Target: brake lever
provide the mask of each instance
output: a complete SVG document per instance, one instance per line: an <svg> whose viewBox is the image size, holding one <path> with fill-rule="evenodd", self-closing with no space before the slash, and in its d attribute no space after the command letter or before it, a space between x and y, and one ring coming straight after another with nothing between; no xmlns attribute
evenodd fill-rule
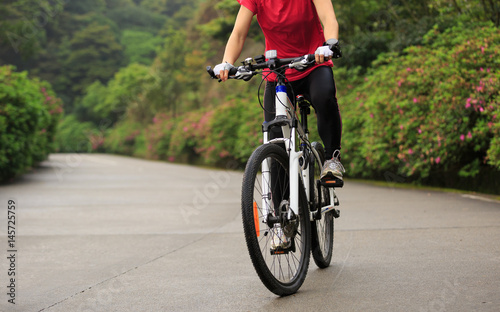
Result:
<svg viewBox="0 0 500 312"><path fill-rule="evenodd" d="M314 55L310 54L296 59L291 63L287 66L290 68L293 68L299 71L303 71L315 62Z"/></svg>

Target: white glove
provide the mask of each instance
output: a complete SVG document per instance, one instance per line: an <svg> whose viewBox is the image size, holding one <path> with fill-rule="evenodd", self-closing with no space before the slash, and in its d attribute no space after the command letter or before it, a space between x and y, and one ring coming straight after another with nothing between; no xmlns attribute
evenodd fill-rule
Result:
<svg viewBox="0 0 500 312"><path fill-rule="evenodd" d="M222 63L221 63L215 66L214 70L213 70L215 75L218 76L219 76L221 71L228 70L228 72L231 68L235 67L231 64L226 62Z"/></svg>
<svg viewBox="0 0 500 312"><path fill-rule="evenodd" d="M319 46L315 52L315 54L322 55L324 55L325 59L330 57L333 56L333 53L328 46Z"/></svg>

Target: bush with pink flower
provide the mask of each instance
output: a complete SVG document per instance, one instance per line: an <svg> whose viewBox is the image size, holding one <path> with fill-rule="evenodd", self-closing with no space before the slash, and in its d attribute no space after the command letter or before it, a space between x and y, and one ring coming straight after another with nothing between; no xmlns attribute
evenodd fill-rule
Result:
<svg viewBox="0 0 500 312"><path fill-rule="evenodd" d="M0 182L8 180L22 173L46 158L54 150L53 140L59 118L62 112L62 102L54 93L49 83L28 76L28 72L16 72L13 66L0 66Z"/></svg>
<svg viewBox="0 0 500 312"><path fill-rule="evenodd" d="M424 45L407 48L401 55L387 54L380 56L365 81L341 98L342 113L344 124L343 147L343 157L349 176L372 178L383 177L386 171L411 179L424 182L438 179L446 185L458 178L482 178L484 173L500 189L500 101L500 31L489 22L475 25L459 25L441 33L436 27L425 36Z"/></svg>

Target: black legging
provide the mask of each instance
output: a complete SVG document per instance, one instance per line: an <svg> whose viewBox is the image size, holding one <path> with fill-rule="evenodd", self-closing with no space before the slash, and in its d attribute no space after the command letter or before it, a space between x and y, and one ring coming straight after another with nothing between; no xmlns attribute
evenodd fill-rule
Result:
<svg viewBox="0 0 500 312"><path fill-rule="evenodd" d="M326 159L332 158L333 152L341 149L341 139L342 125L341 118L336 96L336 89L332 69L327 66L320 66L315 69L306 77L300 80L292 81L291 84L295 96L301 94L311 103L316 111L318 131L321 138L325 146ZM275 82L267 82L264 98L265 116L265 121L272 121L275 117L275 109L274 105L275 93ZM282 136L280 128L273 128L270 134L270 139ZM289 86L287 86L288 97L293 101L292 94Z"/></svg>

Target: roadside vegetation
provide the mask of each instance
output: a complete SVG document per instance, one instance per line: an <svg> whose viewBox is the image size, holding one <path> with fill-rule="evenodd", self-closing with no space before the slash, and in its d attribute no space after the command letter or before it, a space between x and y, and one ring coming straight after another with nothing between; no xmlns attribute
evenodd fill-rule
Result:
<svg viewBox="0 0 500 312"><path fill-rule="evenodd" d="M0 6L0 74L8 72L34 84L30 88L40 96L29 97L40 112L62 106L65 112L49 114L52 129L41 121L26 125L33 134L46 130L46 147L25 141L23 156L17 156L12 144L31 136L13 129L11 111L22 108L12 103L26 95L14 86L0 88L0 166L3 180L9 179L44 159L51 152L106 152L167 161L220 166L230 160L243 164L261 139L262 111L256 99L259 78L247 83L235 80L221 85L208 78L203 68L219 63L239 6L236 0L88 0L75 2L22 0L3 2ZM377 1L363 0L333 2L339 22L344 57L335 64L334 71L344 126L342 148L347 177L458 188L500 194L500 55L500 6L494 2L474 0ZM241 58L263 54L263 38L258 25L254 21ZM7 170L13 162L19 163L19 169ZM55 103L45 103L49 96Z"/></svg>

